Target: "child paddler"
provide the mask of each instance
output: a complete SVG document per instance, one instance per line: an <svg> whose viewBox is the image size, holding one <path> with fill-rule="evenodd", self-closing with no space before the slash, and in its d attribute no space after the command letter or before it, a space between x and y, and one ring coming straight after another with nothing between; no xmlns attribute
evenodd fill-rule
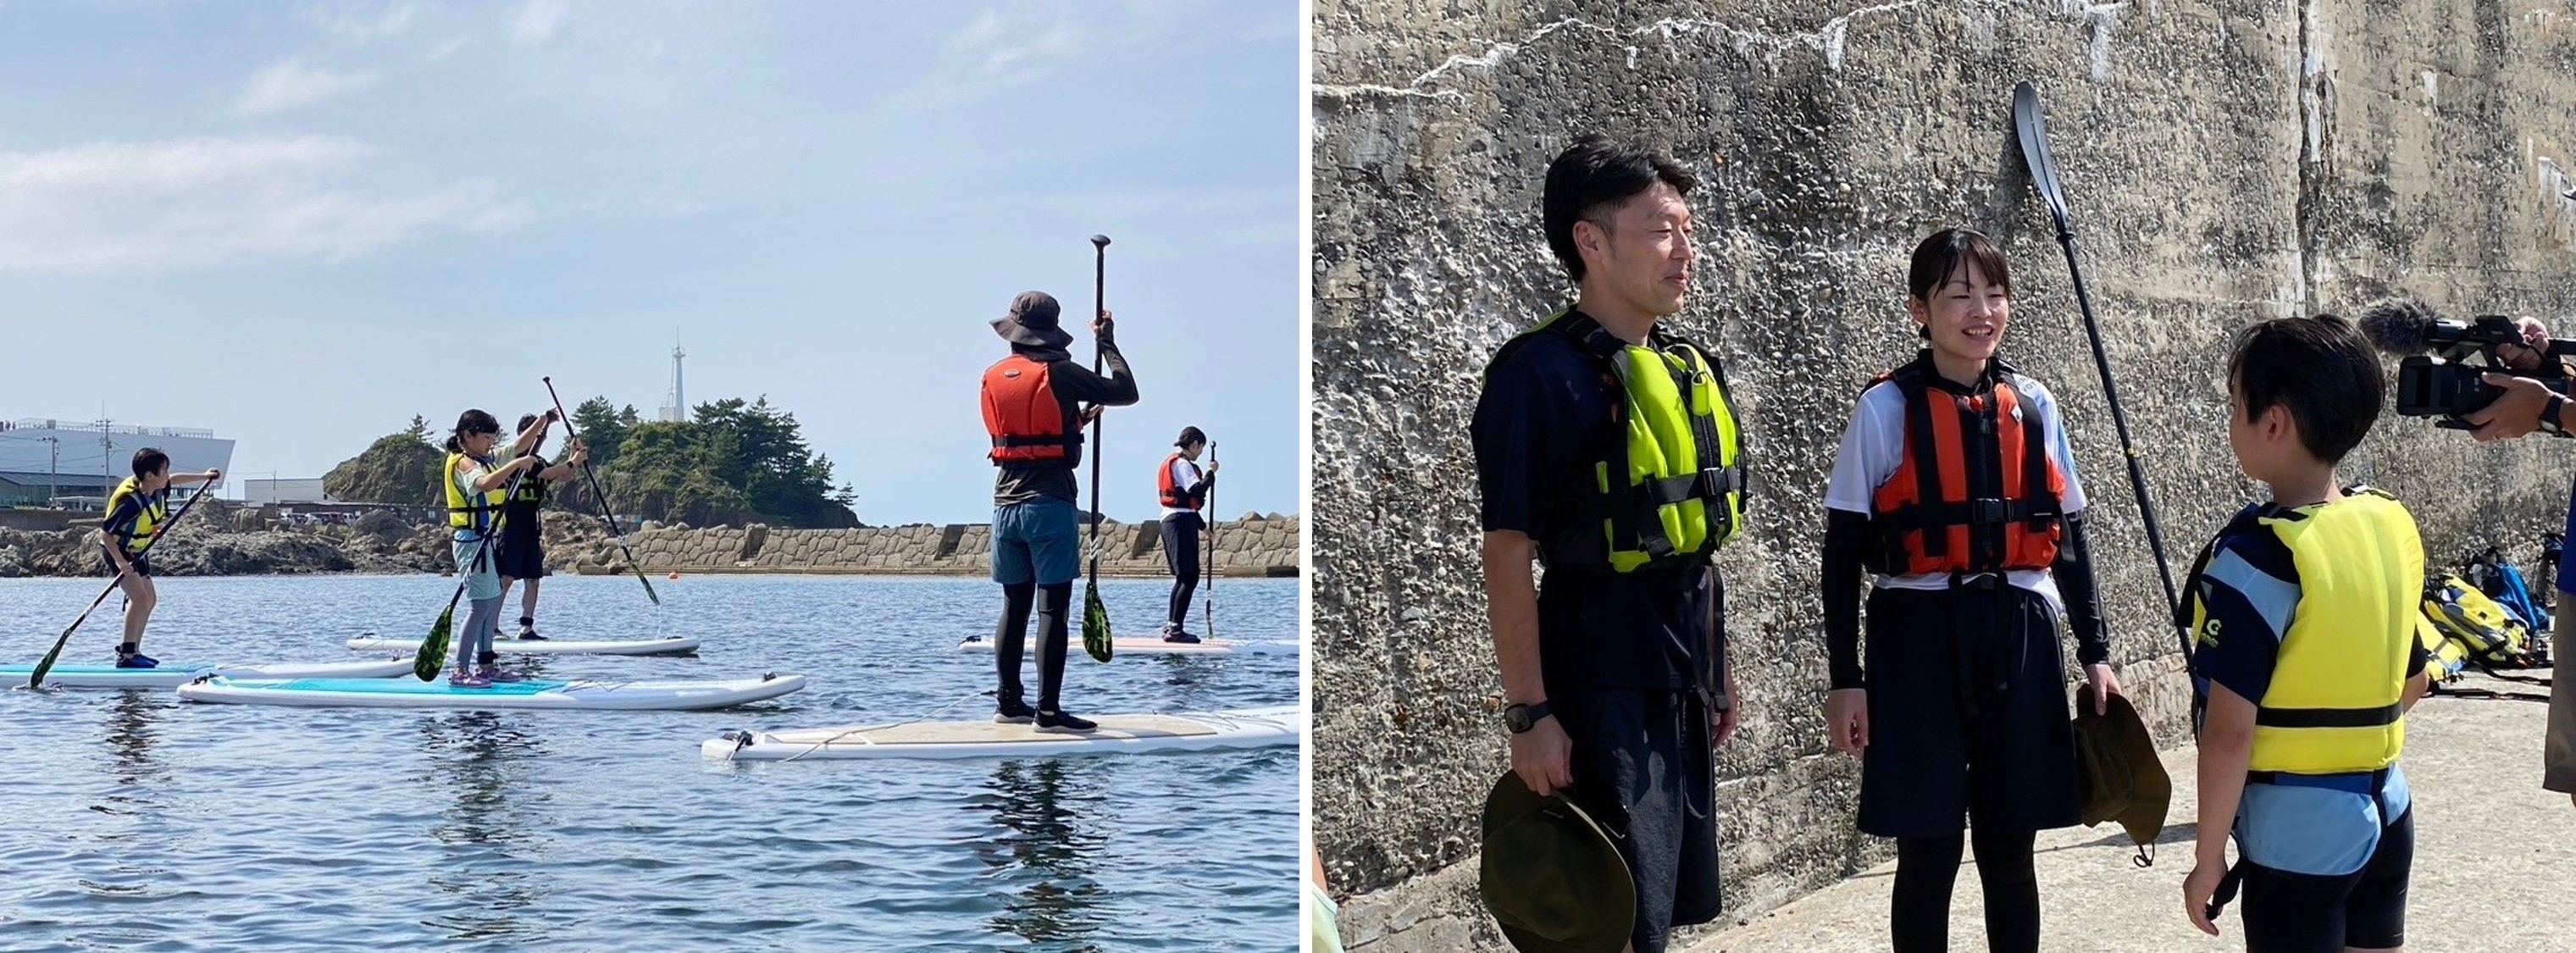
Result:
<svg viewBox="0 0 2576 953"><path fill-rule="evenodd" d="M447 444L442 480L452 536L452 550L459 577L465 580L471 612L456 643L456 661L449 683L462 687L488 687L497 682L520 682L521 676L499 669L493 645L504 595L498 571L497 547L504 505L512 477L545 465L532 451L556 416L550 409L509 443L506 454L496 454L500 425L494 416L480 409L468 409L461 416Z"/></svg>
<svg viewBox="0 0 2576 953"><path fill-rule="evenodd" d="M110 495L107 511L96 536L101 548L105 571L115 576L125 599L122 639L115 652L117 668L156 668L158 661L141 653L139 645L157 601L148 548L171 518L168 497L171 486L210 483L221 478L220 470L174 475L169 472L170 460L164 451L149 447L139 450L130 461L133 475L120 482Z"/></svg>

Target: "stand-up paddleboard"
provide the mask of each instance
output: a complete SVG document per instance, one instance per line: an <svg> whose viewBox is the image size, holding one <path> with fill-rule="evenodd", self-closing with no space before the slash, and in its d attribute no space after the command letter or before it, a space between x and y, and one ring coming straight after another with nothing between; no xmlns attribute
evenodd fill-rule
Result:
<svg viewBox="0 0 2576 953"><path fill-rule="evenodd" d="M555 639L527 640L496 638L493 643L494 652L501 654L548 655L667 655L685 654L695 651L702 643L698 637L670 636L651 639L583 641ZM345 643L350 650L416 652L421 644L418 639L387 639L369 634L350 639Z"/></svg>
<svg viewBox="0 0 2576 953"><path fill-rule="evenodd" d="M1044 732L1026 724L1001 724L990 721L926 722L870 727L832 728L763 732L733 731L701 744L707 758L727 760L879 759L884 758L943 759L997 758L1294 746L1303 735L1303 711L1295 705L1273 708L1205 713L1100 716L1097 730L1086 733Z"/></svg>
<svg viewBox="0 0 2576 953"><path fill-rule="evenodd" d="M165 662L155 669L128 669L104 666L57 665L47 671L46 687L85 688L171 688L207 675L257 679L335 678L346 679L377 679L412 673L412 660L406 657L379 661L323 663L292 663L261 665L220 665L211 663ZM0 683L13 679L22 684L33 674L30 665L0 666Z"/></svg>
<svg viewBox="0 0 2576 953"><path fill-rule="evenodd" d="M1212 640L1195 643L1180 643L1166 642L1156 637L1122 637L1113 639L1113 654L1227 655L1232 654L1294 654L1298 648L1292 643ZM978 635L969 637L959 643L958 650L965 652L993 652L994 644L990 638ZM1032 649L1026 653L1028 657L1035 657Z"/></svg>
<svg viewBox="0 0 2576 953"><path fill-rule="evenodd" d="M178 686L179 696L190 701L302 707L443 708L468 709L696 710L721 708L780 697L805 686L804 676L771 674L760 678L723 681L616 682L533 680L474 688L452 686L443 678L427 682L411 679L330 679L244 680L216 676Z"/></svg>

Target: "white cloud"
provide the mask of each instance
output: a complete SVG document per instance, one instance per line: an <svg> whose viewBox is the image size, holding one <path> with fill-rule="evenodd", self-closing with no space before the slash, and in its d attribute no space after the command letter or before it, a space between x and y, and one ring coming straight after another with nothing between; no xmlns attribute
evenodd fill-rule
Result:
<svg viewBox="0 0 2576 953"><path fill-rule="evenodd" d="M568 0L529 0L512 21L511 32L514 41L523 44L543 43L552 38L559 29L569 9Z"/></svg>
<svg viewBox="0 0 2576 953"><path fill-rule="evenodd" d="M246 259L350 260L385 247L441 232L496 232L524 225L530 213L498 199L494 184L469 180L402 197L362 195L341 183L364 168L376 150L355 140L330 135L287 138L201 139L93 144L40 152L0 152L0 270L47 272L158 271L209 267Z"/></svg>
<svg viewBox="0 0 2576 953"><path fill-rule="evenodd" d="M370 13L351 7L324 8L308 7L298 12L302 18L317 25L327 32L344 40L363 45L402 34L410 28L417 8L409 2L392 3Z"/></svg>
<svg viewBox="0 0 2576 953"><path fill-rule="evenodd" d="M359 92L375 84L379 78L372 72L340 73L306 65L295 59L287 59L262 68L250 77L234 107L243 115L258 115L291 110Z"/></svg>

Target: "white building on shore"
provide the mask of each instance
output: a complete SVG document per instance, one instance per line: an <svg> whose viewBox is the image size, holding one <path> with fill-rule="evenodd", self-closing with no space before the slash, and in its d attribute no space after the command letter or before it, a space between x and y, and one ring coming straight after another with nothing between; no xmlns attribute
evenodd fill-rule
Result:
<svg viewBox="0 0 2576 953"><path fill-rule="evenodd" d="M0 421L0 506L41 507L63 497L104 498L120 480L132 475L132 455L146 447L158 448L171 457L173 471L229 470L234 442L203 428L143 426L105 421L79 421L35 418Z"/></svg>

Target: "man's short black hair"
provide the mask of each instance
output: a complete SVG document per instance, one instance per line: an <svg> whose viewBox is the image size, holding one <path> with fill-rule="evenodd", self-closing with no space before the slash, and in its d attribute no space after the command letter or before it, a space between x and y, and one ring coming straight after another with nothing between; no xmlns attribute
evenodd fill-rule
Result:
<svg viewBox="0 0 2576 953"><path fill-rule="evenodd" d="M1610 227L1604 209L1616 207L1662 182L1685 196L1696 186L1696 178L1666 156L1595 133L1582 136L1549 164L1543 188L1542 205L1543 227L1549 245L1572 279L1579 283L1586 275L1574 238L1575 222L1590 219L1606 231Z"/></svg>
<svg viewBox="0 0 2576 953"><path fill-rule="evenodd" d="M170 460L166 453L158 449L147 447L137 451L132 459L131 466L135 477L142 477L165 471L169 465Z"/></svg>
<svg viewBox="0 0 2576 953"><path fill-rule="evenodd" d="M2276 405L2287 408L2304 448L2321 462L2336 463L2362 442L2378 415L2384 399L2385 377L2380 359L2355 324L2335 314L2321 314L2313 318L2279 318L2255 324L2239 334L2229 364L2229 377L2239 391L2246 420L2251 422Z"/></svg>

